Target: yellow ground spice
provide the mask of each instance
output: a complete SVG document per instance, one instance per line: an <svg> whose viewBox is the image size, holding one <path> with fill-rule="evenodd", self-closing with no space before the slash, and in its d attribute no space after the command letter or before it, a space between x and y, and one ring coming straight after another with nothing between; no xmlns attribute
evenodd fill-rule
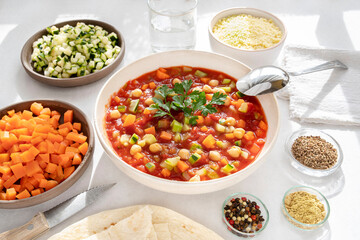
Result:
<svg viewBox="0 0 360 240"><path fill-rule="evenodd" d="M287 195L285 198L285 206L287 210L291 217L292 217L298 221L307 224L316 224L322 221L326 217L326 212L324 206L317 197L317 196L304 191L299 191Z"/></svg>

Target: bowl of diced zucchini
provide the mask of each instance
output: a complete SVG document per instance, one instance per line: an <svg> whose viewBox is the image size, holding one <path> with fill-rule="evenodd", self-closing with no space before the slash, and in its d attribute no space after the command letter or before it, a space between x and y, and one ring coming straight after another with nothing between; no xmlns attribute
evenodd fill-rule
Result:
<svg viewBox="0 0 360 240"><path fill-rule="evenodd" d="M120 63L124 57L125 49L125 42L123 37L119 31L111 25L97 20L72 20L51 25L33 35L25 44L21 53L21 62L26 72L34 79L46 84L62 87L70 87L88 84L97 81L111 73Z"/></svg>

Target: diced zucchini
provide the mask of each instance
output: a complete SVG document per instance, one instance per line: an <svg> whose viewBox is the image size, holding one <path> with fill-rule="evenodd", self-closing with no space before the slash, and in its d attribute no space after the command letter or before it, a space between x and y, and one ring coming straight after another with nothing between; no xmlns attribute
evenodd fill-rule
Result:
<svg viewBox="0 0 360 240"><path fill-rule="evenodd" d="M144 140L140 140L136 143L140 146L143 147L146 145L146 141Z"/></svg>
<svg viewBox="0 0 360 240"><path fill-rule="evenodd" d="M149 172L153 172L154 171L156 167L154 163L150 162L146 163L145 167L147 168Z"/></svg>
<svg viewBox="0 0 360 240"><path fill-rule="evenodd" d="M188 124L184 124L182 130L184 132L186 132L190 130L191 128Z"/></svg>
<svg viewBox="0 0 360 240"><path fill-rule="evenodd" d="M180 133L176 133L174 137L174 141L177 142L181 142L181 140L182 138Z"/></svg>
<svg viewBox="0 0 360 240"><path fill-rule="evenodd" d="M193 153L189 159L189 162L193 165L194 164L198 161L199 161L201 157L202 156L197 153L194 153L194 155Z"/></svg>
<svg viewBox="0 0 360 240"><path fill-rule="evenodd" d="M200 182L201 180L199 175L197 175L193 176L193 177L189 179L189 182Z"/></svg>
<svg viewBox="0 0 360 240"><path fill-rule="evenodd" d="M228 93L232 91L231 87L220 87L220 89L222 89L226 92Z"/></svg>
<svg viewBox="0 0 360 240"><path fill-rule="evenodd" d="M163 120L159 120L158 123L158 128L168 128L168 125L169 121L165 119L161 119Z"/></svg>
<svg viewBox="0 0 360 240"><path fill-rule="evenodd" d="M219 175L217 174L218 173L212 170L210 171L208 171L207 176L212 179L220 178L219 177Z"/></svg>
<svg viewBox="0 0 360 240"><path fill-rule="evenodd" d="M184 124L189 124L189 119L190 118L186 117L184 119Z"/></svg>
<svg viewBox="0 0 360 240"><path fill-rule="evenodd" d="M236 86L237 85L233 82L231 82L229 86L231 89L235 88Z"/></svg>
<svg viewBox="0 0 360 240"><path fill-rule="evenodd" d="M237 94L236 95L240 98L244 97L245 95L239 91L235 93Z"/></svg>
<svg viewBox="0 0 360 240"><path fill-rule="evenodd" d="M153 134L145 134L142 139L145 140L146 144L147 144L149 145L157 142L157 140Z"/></svg>
<svg viewBox="0 0 360 240"><path fill-rule="evenodd" d="M165 161L165 163L173 167L175 167L180 159L180 157L176 156L178 157L169 158L168 157Z"/></svg>
<svg viewBox="0 0 360 240"><path fill-rule="evenodd" d="M221 141L216 141L216 145L220 148L222 149L226 148L226 146L227 144Z"/></svg>
<svg viewBox="0 0 360 240"><path fill-rule="evenodd" d="M191 67L183 66L183 71L186 72L191 72L192 70L192 68Z"/></svg>
<svg viewBox="0 0 360 240"><path fill-rule="evenodd" d="M183 127L183 125L179 122L175 120L173 120L171 124L172 130L173 132L177 132L177 133L181 132L181 131Z"/></svg>
<svg viewBox="0 0 360 240"><path fill-rule="evenodd" d="M243 159L248 159L249 153L245 151L242 151L241 153L241 157L245 158Z"/></svg>
<svg viewBox="0 0 360 240"><path fill-rule="evenodd" d="M139 99L135 99L137 100L131 100L129 108L129 111L133 113L136 113L139 103Z"/></svg>
<svg viewBox="0 0 360 240"><path fill-rule="evenodd" d="M237 146L241 146L241 140L238 140L237 142L236 140L234 144Z"/></svg>
<svg viewBox="0 0 360 240"><path fill-rule="evenodd" d="M238 110L239 111L243 113L247 113L248 109L248 105L245 101L244 104L243 102Z"/></svg>
<svg viewBox="0 0 360 240"><path fill-rule="evenodd" d="M216 131L221 132L225 132L226 128L226 127L217 123L216 123L215 127Z"/></svg>
<svg viewBox="0 0 360 240"><path fill-rule="evenodd" d="M236 168L232 165L228 163L229 164L225 165L222 169L222 172L227 173L229 173L235 169Z"/></svg>
<svg viewBox="0 0 360 240"><path fill-rule="evenodd" d="M126 112L126 106L121 106L123 105L117 107L118 111L124 113L122 112Z"/></svg>
<svg viewBox="0 0 360 240"><path fill-rule="evenodd" d="M191 177L190 176L188 172L186 171L182 173L182 177L186 180L188 181Z"/></svg>
<svg viewBox="0 0 360 240"><path fill-rule="evenodd" d="M219 119L219 124L220 124L224 125L226 121L225 119Z"/></svg>
<svg viewBox="0 0 360 240"><path fill-rule="evenodd" d="M254 112L254 118L257 120L261 120L262 119L262 115L258 112Z"/></svg>
<svg viewBox="0 0 360 240"><path fill-rule="evenodd" d="M202 146L201 145L196 143L192 143L191 148L190 146L190 151L193 151L197 149L202 149Z"/></svg>
<svg viewBox="0 0 360 240"><path fill-rule="evenodd" d="M162 168L166 168L171 171L173 168L172 166L168 164L164 161L160 163L160 165Z"/></svg>
<svg viewBox="0 0 360 240"><path fill-rule="evenodd" d="M129 141L131 143L129 144L133 144L137 143L138 139L139 141L139 136L134 133L131 137Z"/></svg>
<svg viewBox="0 0 360 240"><path fill-rule="evenodd" d="M222 84L228 84L232 81L230 79L223 79Z"/></svg>
<svg viewBox="0 0 360 240"><path fill-rule="evenodd" d="M203 168L201 169L197 171L196 170L196 175L203 176L204 176L208 173L207 172L206 168Z"/></svg>
<svg viewBox="0 0 360 240"><path fill-rule="evenodd" d="M201 77L206 77L208 74L199 70L196 70L194 74L196 75L194 76Z"/></svg>

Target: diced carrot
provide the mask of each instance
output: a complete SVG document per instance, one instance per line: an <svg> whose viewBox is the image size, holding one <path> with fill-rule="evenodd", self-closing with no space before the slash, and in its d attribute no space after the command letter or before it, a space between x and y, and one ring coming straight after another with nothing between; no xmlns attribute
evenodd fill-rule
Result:
<svg viewBox="0 0 360 240"><path fill-rule="evenodd" d="M255 139L255 137L254 132L250 131L249 131L245 133L244 138L249 141L251 141Z"/></svg>
<svg viewBox="0 0 360 240"><path fill-rule="evenodd" d="M43 141L44 142L40 142L37 147L37 148L39 152L39 153L43 154L48 152L48 145L47 143Z"/></svg>
<svg viewBox="0 0 360 240"><path fill-rule="evenodd" d="M201 82L202 82L206 84L211 80L211 78L203 77L200 78Z"/></svg>
<svg viewBox="0 0 360 240"><path fill-rule="evenodd" d="M148 115L152 113L152 111L147 108L145 108L143 112L144 115Z"/></svg>
<svg viewBox="0 0 360 240"><path fill-rule="evenodd" d="M24 187L29 191L31 191L35 188L34 187L31 183L27 181L27 182L24 183Z"/></svg>
<svg viewBox="0 0 360 240"><path fill-rule="evenodd" d="M25 110L22 112L22 118L26 120L28 120L32 118L33 117L33 113L31 111Z"/></svg>
<svg viewBox="0 0 360 240"><path fill-rule="evenodd" d="M36 137L31 140L31 144L33 145L37 145L38 144L44 140L42 136L38 136Z"/></svg>
<svg viewBox="0 0 360 240"><path fill-rule="evenodd" d="M148 84L144 84L141 88L144 92L149 86Z"/></svg>
<svg viewBox="0 0 360 240"><path fill-rule="evenodd" d="M136 116L132 114L128 114L125 119L123 125L123 127L127 127L133 125L136 119Z"/></svg>
<svg viewBox="0 0 360 240"><path fill-rule="evenodd" d="M37 173L42 173L42 169L40 167L38 162L37 161L34 161L27 163L26 168L27 177L28 176L30 177Z"/></svg>
<svg viewBox="0 0 360 240"><path fill-rule="evenodd" d="M37 103L35 102L31 104L30 110L36 115L40 115L40 114L43 109L43 107L41 103Z"/></svg>
<svg viewBox="0 0 360 240"><path fill-rule="evenodd" d="M151 134L155 135L156 133L155 127L153 126L151 127L150 127L144 130L145 132L145 134Z"/></svg>
<svg viewBox="0 0 360 240"><path fill-rule="evenodd" d="M11 177L4 182L3 186L7 189L11 187L18 179L15 175L12 175Z"/></svg>
<svg viewBox="0 0 360 240"><path fill-rule="evenodd" d="M214 148L215 146L216 141L212 135L211 133L210 135L209 135L204 139L202 143L205 147L210 148Z"/></svg>
<svg viewBox="0 0 360 240"><path fill-rule="evenodd" d="M266 137L266 132L265 131L261 129L257 129L255 132L255 134L258 138L262 138Z"/></svg>
<svg viewBox="0 0 360 240"><path fill-rule="evenodd" d="M155 89L156 88L156 84L154 82L150 82L149 85L150 89Z"/></svg>
<svg viewBox="0 0 360 240"><path fill-rule="evenodd" d="M8 166L0 166L0 173L4 174L2 175L10 173L11 171L10 167Z"/></svg>
<svg viewBox="0 0 360 240"><path fill-rule="evenodd" d="M54 110L52 111L51 112L51 117L55 116L59 116L59 118L61 114L58 112Z"/></svg>
<svg viewBox="0 0 360 240"><path fill-rule="evenodd" d="M31 142L32 138L32 136L22 135L20 135L19 138L19 142Z"/></svg>
<svg viewBox="0 0 360 240"><path fill-rule="evenodd" d="M60 156L59 154L60 160L59 165L60 165L64 168L70 167L72 164L72 160L69 156L65 154L61 154Z"/></svg>
<svg viewBox="0 0 360 240"><path fill-rule="evenodd" d="M53 188L58 185L58 182L54 180L50 180L48 181L47 182L45 188L46 192L47 191Z"/></svg>
<svg viewBox="0 0 360 240"><path fill-rule="evenodd" d="M47 139L51 141L52 143L57 142L59 143L63 141L64 137L59 134L54 134L50 132L49 132L47 136Z"/></svg>
<svg viewBox="0 0 360 240"><path fill-rule="evenodd" d="M6 200L15 200L16 198L16 190L13 188L8 188L6 191Z"/></svg>
<svg viewBox="0 0 360 240"><path fill-rule="evenodd" d="M165 131L162 131L159 137L162 139L167 140L171 140L172 138L172 134Z"/></svg>
<svg viewBox="0 0 360 240"><path fill-rule="evenodd" d="M6 193L4 192L0 192L0 200L7 200L6 197Z"/></svg>
<svg viewBox="0 0 360 240"><path fill-rule="evenodd" d="M252 154L257 154L260 150L261 148L255 143L253 143L249 150Z"/></svg>
<svg viewBox="0 0 360 240"><path fill-rule="evenodd" d="M170 78L170 77L167 73L160 71L160 69L156 71L156 75L158 79L162 79L161 80Z"/></svg>
<svg viewBox="0 0 360 240"><path fill-rule="evenodd" d="M44 109L40 111L40 115L47 115L51 116L51 112L50 108L42 108Z"/></svg>
<svg viewBox="0 0 360 240"><path fill-rule="evenodd" d="M66 128L68 128L70 132L73 128L73 126L70 122L66 122L58 126L59 129Z"/></svg>
<svg viewBox="0 0 360 240"><path fill-rule="evenodd" d="M83 153L84 157L88 149L88 143L86 142L82 144L78 147L78 149L81 153L82 155Z"/></svg>
<svg viewBox="0 0 360 240"><path fill-rule="evenodd" d="M22 199L27 198L31 196L28 190L26 189L24 190L18 194L16 196L17 199Z"/></svg>
<svg viewBox="0 0 360 240"><path fill-rule="evenodd" d="M73 119L73 110L67 110L64 114L64 123L68 122L72 123Z"/></svg>
<svg viewBox="0 0 360 240"><path fill-rule="evenodd" d="M196 119L197 124L203 124L204 122L204 117L202 116L198 116L197 121Z"/></svg>
<svg viewBox="0 0 360 240"><path fill-rule="evenodd" d="M19 150L22 152L24 152L30 149L30 147L34 146L31 144L19 144Z"/></svg>
<svg viewBox="0 0 360 240"><path fill-rule="evenodd" d="M262 130L266 131L268 128L267 124L262 120L261 120L258 125Z"/></svg>
<svg viewBox="0 0 360 240"><path fill-rule="evenodd" d="M220 161L221 165L224 166L228 164L228 162L226 158L222 158Z"/></svg>
<svg viewBox="0 0 360 240"><path fill-rule="evenodd" d="M82 159L81 155L79 153L75 153L72 161L72 165L79 165L81 163Z"/></svg>
<svg viewBox="0 0 360 240"><path fill-rule="evenodd" d="M70 166L72 167L64 168L64 179L66 179L75 171L75 167L74 166Z"/></svg>
<svg viewBox="0 0 360 240"><path fill-rule="evenodd" d="M73 128L77 130L77 131L81 131L81 124L82 123L77 122L73 123Z"/></svg>
<svg viewBox="0 0 360 240"><path fill-rule="evenodd" d="M39 183L39 187L44 188L46 187L48 180L44 179L41 179Z"/></svg>
<svg viewBox="0 0 360 240"><path fill-rule="evenodd" d="M31 191L31 195L34 196L41 194L41 193L40 189L36 189Z"/></svg>
<svg viewBox="0 0 360 240"><path fill-rule="evenodd" d="M22 163L20 163L10 166L11 169L16 178L19 179L26 175L26 169L23 165Z"/></svg>
<svg viewBox="0 0 360 240"><path fill-rule="evenodd" d="M3 131L5 132L1 132L0 139L2 143L1 144L3 148L7 150L11 148L13 144L14 144L18 142L18 138L12 133L7 132L9 131Z"/></svg>
<svg viewBox="0 0 360 240"><path fill-rule="evenodd" d="M205 126L203 126L199 129L203 132L209 131L207 130L209 129Z"/></svg>
<svg viewBox="0 0 360 240"><path fill-rule="evenodd" d="M8 153L1 153L0 156L0 164L4 162L8 162L10 159L10 154Z"/></svg>
<svg viewBox="0 0 360 240"><path fill-rule="evenodd" d="M33 161L35 158L35 156L31 153L32 152L28 150L20 154L21 159L22 163L23 161L24 163Z"/></svg>
<svg viewBox="0 0 360 240"><path fill-rule="evenodd" d="M228 139L234 139L235 137L233 133L227 133L226 135L225 133L225 138Z"/></svg>
<svg viewBox="0 0 360 240"><path fill-rule="evenodd" d="M15 110L13 109L9 111L7 111L7 114L11 117L15 114Z"/></svg>
<svg viewBox="0 0 360 240"><path fill-rule="evenodd" d="M246 122L242 119L238 120L236 123L236 127L241 128L245 128L246 126Z"/></svg>
<svg viewBox="0 0 360 240"><path fill-rule="evenodd" d="M182 172L186 171L189 167L189 165L185 164L187 163L181 160L179 160L177 164L177 166L181 172Z"/></svg>
<svg viewBox="0 0 360 240"><path fill-rule="evenodd" d="M168 168L163 168L161 172L161 174L165 177L169 177L171 174L170 170L166 169Z"/></svg>
<svg viewBox="0 0 360 240"><path fill-rule="evenodd" d="M213 94L206 94L205 97L207 101L211 101L212 100Z"/></svg>
<svg viewBox="0 0 360 240"><path fill-rule="evenodd" d="M52 163L48 163L46 168L45 171L49 173L52 173L56 171L57 167L57 165Z"/></svg>

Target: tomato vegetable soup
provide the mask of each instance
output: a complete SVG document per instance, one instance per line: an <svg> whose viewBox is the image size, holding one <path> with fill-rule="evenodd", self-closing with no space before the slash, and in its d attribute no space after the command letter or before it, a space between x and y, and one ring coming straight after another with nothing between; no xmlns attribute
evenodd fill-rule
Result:
<svg viewBox="0 0 360 240"><path fill-rule="evenodd" d="M106 110L105 125L108 137L113 147L122 160L141 171L162 178L181 181L201 181L219 178L232 174L246 167L254 161L264 145L268 126L261 104L256 97L246 96L237 91L235 85L237 80L224 73L208 69L183 66L161 68L143 75L128 82L116 93L111 98Z"/></svg>

